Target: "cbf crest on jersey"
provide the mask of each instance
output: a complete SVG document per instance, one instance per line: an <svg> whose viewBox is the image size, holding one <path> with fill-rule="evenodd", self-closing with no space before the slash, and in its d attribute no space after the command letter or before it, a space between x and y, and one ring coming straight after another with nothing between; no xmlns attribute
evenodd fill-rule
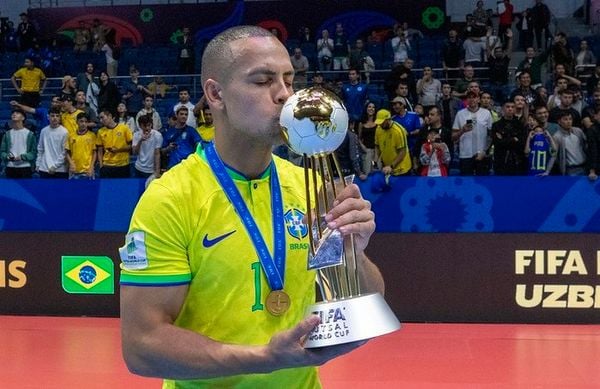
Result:
<svg viewBox="0 0 600 389"><path fill-rule="evenodd" d="M304 213L299 210L294 208L287 211L284 215L285 224L288 232L291 236L299 240L307 236L308 232L308 227L303 221Z"/></svg>

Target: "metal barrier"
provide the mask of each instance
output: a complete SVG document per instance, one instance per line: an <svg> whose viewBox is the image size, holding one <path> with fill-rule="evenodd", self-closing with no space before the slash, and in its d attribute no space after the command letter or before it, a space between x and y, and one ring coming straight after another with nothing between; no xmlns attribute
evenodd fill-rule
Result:
<svg viewBox="0 0 600 389"><path fill-rule="evenodd" d="M201 74L195 74L183 75L179 74L154 74L150 75L140 75L143 84L148 85L158 77L162 78L167 85L172 85L174 91L183 88L189 89L192 99L198 99L202 96ZM18 97L18 95L9 78L0 79L0 101L9 101ZM378 69L370 71L370 77L371 83L380 87L383 94L384 81L392 69ZM48 98L61 92L62 78L48 78L48 82L45 90L42 96ZM321 71L325 79L332 81L347 81L348 70L334 70L330 71ZM596 65L592 64L590 65L579 65L575 67L578 76L584 84L591 75ZM455 71L460 73L461 68L432 68L436 78L442 81L447 79L444 77L445 71ZM517 67L509 67L508 86L514 86L514 82L517 71ZM118 85L129 79L129 76L118 76L110 78ZM423 68L413 68L412 71L416 79L420 78L423 72ZM489 69L485 67L474 68L476 74L485 74ZM317 71L307 71L307 77L310 83L311 79ZM484 83L489 80L486 76L474 78L478 81ZM460 78L451 78L446 81L453 82ZM170 96L176 97L176 94L169 93Z"/></svg>
<svg viewBox="0 0 600 389"><path fill-rule="evenodd" d="M186 75L174 74L162 74L160 75L140 75L139 78L145 86L151 83L155 78L159 77L163 79L167 85L171 85L176 92L179 89L185 88L189 89L192 98L200 98L202 90L200 74L190 74ZM12 84L11 79L0 79L0 101L9 101L19 97L18 93ZM49 98L60 93L62 85L62 77L47 78L48 81L42 97ZM131 78L128 76L116 76L110 78L119 86L125 82Z"/></svg>
<svg viewBox="0 0 600 389"><path fill-rule="evenodd" d="M153 74L151 75L140 75L139 78L144 85L148 85L157 77L161 77L167 85L172 85L175 91L182 88L188 88L192 99L198 99L202 96L201 74L195 74L184 75L176 74ZM20 97L9 78L0 79L0 101L9 101ZM62 82L62 77L49 78L42 97L49 98L60 93ZM370 70L370 82L380 88L382 93L384 92L383 88L384 82L391 69ZM324 78L330 81L347 81L348 70L337 70L333 71L322 71ZM121 85L131 77L127 76L117 76L111 78L118 86ZM433 68L434 74L439 75L438 79L445 80L442 76L444 73L444 68ZM416 78L420 78L423 72L423 68L414 68L412 71ZM309 81L317 71L311 71L306 73ZM488 81L484 76L475 79L482 82ZM481 71L487 71L487 68L475 68L476 72ZM514 75L516 68L509 68L509 72ZM450 71L460 71L460 68L449 68ZM509 83L515 78L509 77ZM458 79L449 79L450 83Z"/></svg>

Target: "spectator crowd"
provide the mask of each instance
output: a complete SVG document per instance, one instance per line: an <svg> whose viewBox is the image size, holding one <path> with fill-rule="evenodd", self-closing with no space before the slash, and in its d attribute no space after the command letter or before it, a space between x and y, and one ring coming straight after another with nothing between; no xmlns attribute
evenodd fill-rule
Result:
<svg viewBox="0 0 600 389"><path fill-rule="evenodd" d="M362 180L377 171L386 176L509 175L585 175L596 180L600 165L600 66L588 40L581 39L578 53L571 46L572 39L560 31L551 31L551 12L542 0L517 13L509 0L502 1L496 11L484 10L482 1L476 2L473 12L465 17L465 22L450 27L439 50L440 68L419 58L422 70L415 70L414 47L422 45L424 34L403 22L386 31L374 31L350 41L341 22L332 31L322 30L314 38L309 28L302 28L297 38L286 42L295 74L294 89L315 85L334 91L344 103L349 113L349 134L336 152L344 174L354 174ZM117 84L113 81L119 65L120 49L114 41L114 32L95 19L91 27L82 23L73 33L73 52L92 51L104 56L106 68L99 72L91 62L75 76L64 75L60 90L47 104L41 100L46 88L48 67L33 25L24 13L17 29L2 19L0 41L2 50L27 52L23 65L12 74L11 81L19 97L10 102L11 116L0 136L0 161L6 178L39 177L43 178L158 177L214 137L211 113L202 98L194 98L184 85L175 89L179 99L164 117L156 109L155 102L173 89L158 77L146 85L137 66L129 66L129 78ZM183 28L176 58L182 75L195 72L195 43L189 28ZM273 152L298 164L302 159L283 146ZM526 53L512 78L510 68L516 50Z"/></svg>

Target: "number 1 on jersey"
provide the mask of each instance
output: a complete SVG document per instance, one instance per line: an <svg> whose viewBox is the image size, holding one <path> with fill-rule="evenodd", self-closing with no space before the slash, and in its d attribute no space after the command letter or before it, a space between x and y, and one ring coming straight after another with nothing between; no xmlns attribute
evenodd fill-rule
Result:
<svg viewBox="0 0 600 389"><path fill-rule="evenodd" d="M254 273L254 303L252 307L252 312L259 310L264 310L264 306L261 302L262 289L261 282L261 272L262 270L260 262L252 263L251 268Z"/></svg>

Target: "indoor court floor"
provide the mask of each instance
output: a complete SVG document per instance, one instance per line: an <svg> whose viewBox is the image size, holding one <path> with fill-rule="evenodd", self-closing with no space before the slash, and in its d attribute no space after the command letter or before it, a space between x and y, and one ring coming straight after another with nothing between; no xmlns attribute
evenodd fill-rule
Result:
<svg viewBox="0 0 600 389"><path fill-rule="evenodd" d="M330 362L321 368L321 377L324 388L562 388L600 388L600 325L519 325L477 324L418 324L408 323L398 332L372 340L366 345L350 354ZM78 388L160 388L160 380L134 376L128 372L121 357L118 318L76 318L0 316L0 388L58 388L63 389Z"/></svg>

